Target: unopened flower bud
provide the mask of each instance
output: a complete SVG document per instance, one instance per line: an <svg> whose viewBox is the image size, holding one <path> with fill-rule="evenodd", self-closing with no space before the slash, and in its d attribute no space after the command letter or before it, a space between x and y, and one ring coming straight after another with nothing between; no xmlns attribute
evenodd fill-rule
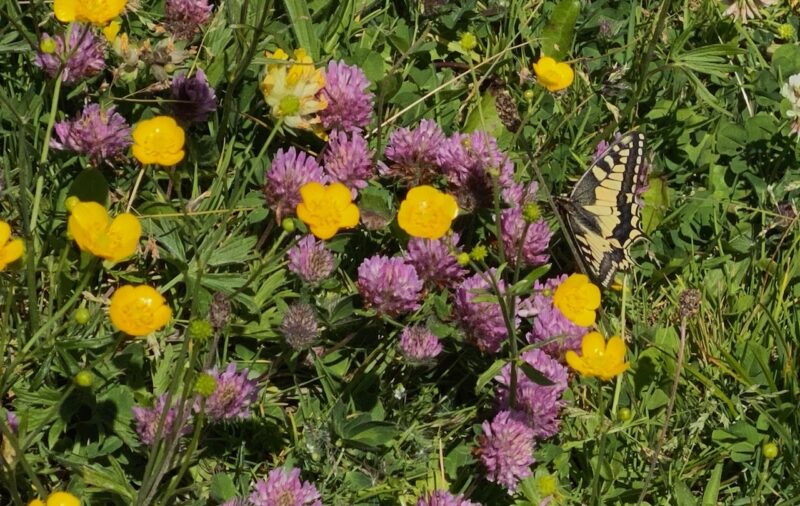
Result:
<svg viewBox="0 0 800 506"><path fill-rule="evenodd" d="M41 52L47 54L51 54L55 52L57 48L56 42L51 38L43 38L40 42L40 46L39 48Z"/></svg>
<svg viewBox="0 0 800 506"><path fill-rule="evenodd" d="M71 211L76 205L80 203L80 201L78 197L74 196L71 196L65 199L65 208L67 211Z"/></svg>
<svg viewBox="0 0 800 506"><path fill-rule="evenodd" d="M523 209L523 218L529 223L537 221L541 218L541 211L539 206L535 203L531 203L526 205Z"/></svg>
<svg viewBox="0 0 800 506"><path fill-rule="evenodd" d="M204 342L211 338L213 335L214 330L210 322L200 319L194 319L189 322L186 332L187 337L195 341Z"/></svg>
<svg viewBox="0 0 800 506"><path fill-rule="evenodd" d="M488 251L486 247L482 245L479 245L474 247L470 253L470 256L472 260L479 262L483 261L488 255Z"/></svg>
<svg viewBox="0 0 800 506"><path fill-rule="evenodd" d="M462 34L459 43L462 48L466 51L470 51L477 46L477 39L475 35L469 32L467 32Z"/></svg>
<svg viewBox="0 0 800 506"><path fill-rule="evenodd" d="M93 383L94 379L94 375L91 371L87 370L82 370L75 375L74 380L77 385L81 387L86 388L90 387Z"/></svg>
<svg viewBox="0 0 800 506"><path fill-rule="evenodd" d="M291 218L287 217L282 220L281 225L281 226L285 232L290 233L294 232L296 230L296 226L295 221Z"/></svg>
<svg viewBox="0 0 800 506"><path fill-rule="evenodd" d="M458 254L456 258L457 262L460 266L467 266L470 262L470 256L467 252L463 252L459 254Z"/></svg>
<svg viewBox="0 0 800 506"><path fill-rule="evenodd" d="M217 381L214 377L207 373L201 373L197 378L194 387L194 392L206 398L213 394L215 390L217 385Z"/></svg>

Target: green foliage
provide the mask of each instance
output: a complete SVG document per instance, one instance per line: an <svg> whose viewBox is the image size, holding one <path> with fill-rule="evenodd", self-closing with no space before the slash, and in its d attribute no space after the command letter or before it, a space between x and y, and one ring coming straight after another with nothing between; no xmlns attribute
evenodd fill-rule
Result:
<svg viewBox="0 0 800 506"><path fill-rule="evenodd" d="M378 2L362 0L236 0L215 3L212 18L195 38L168 49L171 68L153 52L131 64L107 47L105 72L72 85L58 85L33 63L41 32L62 33L50 3L0 0L0 216L26 244L25 257L0 272L0 503L20 505L56 489L70 489L87 504L216 504L244 495L272 469L298 467L327 504L413 504L425 492L444 488L486 505L582 504L793 504L800 495L799 347L800 247L797 213L800 173L796 118L781 89L800 68L800 47L776 33L779 24L800 24L797 9L778 1L744 23L724 14L724 2L596 1L553 0ZM455 223L462 237L461 263L471 274L491 264L507 281L507 295L477 294L476 302L519 303L547 278L576 269L549 195L566 194L591 161L598 142L612 140L614 132L638 129L646 135L651 166L641 222L648 237L631 251L635 262L621 291L604 292L599 331L626 337L631 370L602 387L587 378L571 377L558 434L537 444L535 466L513 495L487 480L475 447L499 404L496 376L513 365L516 376L546 387L548 378L518 357L534 347L525 337L530 323L496 355L479 352L455 320L452 289L426 288L420 309L403 319L377 315L358 294L358 267L365 257L406 252L408 240L394 220L406 187L377 175L357 196L363 225L325 243L335 257L334 275L317 285L305 284L287 268L287 250L308 231L300 220L281 223L263 196L265 177L277 149L292 146L322 158L326 143L310 132L290 128L272 118L259 88L269 50L306 48L318 68L335 59L361 66L375 95L375 118L366 132L375 162L389 163L383 153L393 131L435 118L446 133L488 131L515 166L518 181L538 183L537 205L555 232L548 266L518 268L499 255L494 209L464 210ZM207 122L187 126L186 159L175 169L147 168L135 193L140 168L131 156L94 168L86 157L48 147L53 123L74 117L88 101L113 105L129 123L172 110L166 79L202 67L217 94L218 108ZM215 424L198 417L179 445L142 445L135 429L133 406L152 406L159 396L190 397L200 373L233 362L248 369L259 390L249 419ZM140 251L130 260L108 266L78 249L67 233L66 197L102 202L118 214L130 207L143 226ZM123 283L156 285L170 303L174 318L167 328L143 340L118 333L107 317L108 296ZM163 3L145 0L122 17L122 30L133 45L164 42ZM281 326L288 307L297 301L313 305L322 332L310 351L287 346ZM445 350L433 364L416 367L403 358L397 343L404 326L425 325L440 338ZM553 95L536 84L531 66L543 53L571 63L577 77L569 89ZM700 290L699 313L683 319L679 296L687 287ZM11 432L5 411L17 413L20 429ZM475 35L475 48L462 47L463 33ZM88 372L92 382L75 385L76 375ZM682 336L687 342L679 368Z"/></svg>

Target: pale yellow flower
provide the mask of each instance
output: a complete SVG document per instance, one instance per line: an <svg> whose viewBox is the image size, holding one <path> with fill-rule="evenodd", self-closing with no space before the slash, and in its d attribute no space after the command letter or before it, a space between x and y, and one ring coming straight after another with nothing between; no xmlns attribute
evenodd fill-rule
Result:
<svg viewBox="0 0 800 506"><path fill-rule="evenodd" d="M317 113L327 107L327 101L323 98L317 96L325 84L324 75L321 70L315 68L314 63L303 48L294 51L294 58L290 63L287 53L279 49L273 53L267 53L267 57L276 60L286 61L266 64L265 75L260 86L265 99L275 117L283 120L285 124L293 128L297 128L321 132L321 124Z"/></svg>

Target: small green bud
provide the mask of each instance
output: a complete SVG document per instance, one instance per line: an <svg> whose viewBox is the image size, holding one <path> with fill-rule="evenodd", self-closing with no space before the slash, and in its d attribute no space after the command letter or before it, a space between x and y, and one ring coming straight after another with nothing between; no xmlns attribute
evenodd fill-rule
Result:
<svg viewBox="0 0 800 506"><path fill-rule="evenodd" d="M299 111L300 106L300 102L299 98L293 95L287 95L279 101L279 106L280 114L286 116L291 116L295 114Z"/></svg>
<svg viewBox="0 0 800 506"><path fill-rule="evenodd" d="M631 420L633 415L631 409L626 407L623 407L618 410L618 414L617 415L619 420L623 422L626 422Z"/></svg>
<svg viewBox="0 0 800 506"><path fill-rule="evenodd" d="M171 63L168 63L163 66L165 72L170 74L174 72L176 70L176 66L175 65Z"/></svg>
<svg viewBox="0 0 800 506"><path fill-rule="evenodd" d="M79 198L73 195L74 196L67 197L64 204L67 211L71 211L76 205L80 203L80 202Z"/></svg>
<svg viewBox="0 0 800 506"><path fill-rule="evenodd" d="M778 446L774 443L770 441L766 441L762 446L762 452L765 458L769 460L775 459L778 456L779 452Z"/></svg>
<svg viewBox="0 0 800 506"><path fill-rule="evenodd" d="M488 251L486 247L482 245L476 245L469 254L472 260L479 262L483 261L488 255Z"/></svg>
<svg viewBox="0 0 800 506"><path fill-rule="evenodd" d="M85 388L92 386L94 379L94 375L91 371L87 370L82 370L76 374L74 378L74 382L79 386Z"/></svg>
<svg viewBox="0 0 800 506"><path fill-rule="evenodd" d="M475 35L469 32L464 32L461 36L459 43L462 48L466 51L470 51L477 46L477 39Z"/></svg>
<svg viewBox="0 0 800 506"><path fill-rule="evenodd" d="M214 331L212 325L208 321L200 319L194 319L189 322L186 332L187 337L195 341L204 342L212 337Z"/></svg>
<svg viewBox="0 0 800 506"><path fill-rule="evenodd" d="M41 40L40 43L40 52L47 54L51 54L55 52L57 48L56 42L51 38L48 37Z"/></svg>
<svg viewBox="0 0 800 506"><path fill-rule="evenodd" d="M287 217L282 220L281 225L284 231L288 233L292 233L296 230L296 226L295 221L291 218Z"/></svg>
<svg viewBox="0 0 800 506"><path fill-rule="evenodd" d="M535 98L535 93L533 89L527 89L523 94L523 98L527 101L531 101Z"/></svg>
<svg viewBox="0 0 800 506"><path fill-rule="evenodd" d="M74 313L73 317L75 322L81 325L85 325L89 320L91 315L89 310L84 307L79 307Z"/></svg>
<svg viewBox="0 0 800 506"><path fill-rule="evenodd" d="M552 474L548 474L538 478L536 481L536 485L540 496L545 497L553 495L558 491L558 481L556 477Z"/></svg>
<svg viewBox="0 0 800 506"><path fill-rule="evenodd" d="M537 221L541 216L541 211L539 206L535 203L531 203L526 205L523 209L523 216L526 221L530 223Z"/></svg>
<svg viewBox="0 0 800 506"><path fill-rule="evenodd" d="M795 38L796 31L793 25L785 23L778 26L777 30L777 34L781 39L786 40L791 40Z"/></svg>
<svg viewBox="0 0 800 506"><path fill-rule="evenodd" d="M458 254L456 258L457 262L460 266L467 266L470 262L470 256L467 252L463 252L459 254Z"/></svg>
<svg viewBox="0 0 800 506"><path fill-rule="evenodd" d="M213 394L215 390L217 385L217 381L214 377L207 373L201 373L198 377L195 383L194 388L194 392L204 397L208 397Z"/></svg>

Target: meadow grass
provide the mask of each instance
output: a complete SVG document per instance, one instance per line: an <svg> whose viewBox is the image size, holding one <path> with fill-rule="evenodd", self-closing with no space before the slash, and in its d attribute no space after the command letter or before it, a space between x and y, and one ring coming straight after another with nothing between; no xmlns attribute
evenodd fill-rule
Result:
<svg viewBox="0 0 800 506"><path fill-rule="evenodd" d="M0 414L14 411L20 422L16 429L1 415L0 503L20 505L56 490L71 490L84 504L207 505L250 495L254 483L276 468L299 468L327 505L412 504L429 491L443 488L485 505L592 504L748 505L800 503L800 430L798 368L800 337L800 238L797 214L800 169L792 102L780 90L800 69L795 2L735 1L755 8L759 16L742 21L724 12L731 3L718 1L373 1L230 0L214 4L211 18L193 38L166 45L163 2L130 2L121 27L131 47L105 45L105 70L76 83L62 84L33 63L44 33L64 33L50 2L0 0L0 216L25 243L25 255L0 273ZM417 309L405 315L378 315L360 293L358 269L366 257L405 252L408 238L394 220L405 186L376 173L356 203L379 225L342 231L325 243L337 263L331 277L314 287L289 270L287 252L307 230L304 223L279 221L262 191L277 150L292 147L321 158L327 144L318 136L275 119L258 86L276 49L305 48L317 68L339 59L362 68L374 95L374 118L364 132L376 162L391 164L383 154L394 131L434 119L447 134L486 130L515 165L517 181L539 183L536 203L553 232L546 268L509 266L496 231L501 199L496 194L492 207L465 211L454 223L466 252L486 246L489 258L469 260L469 275L502 265L509 286L528 291L510 295L511 307L531 293L531 283L579 268L548 196L566 195L592 160L597 143L634 128L645 134L651 166L642 219L647 239L632 246L635 265L622 274L623 290L605 290L596 326L603 334L624 336L630 370L606 383L571 372L556 436L537 441L531 473L513 493L488 480L478 452L485 422L498 412L497 373L533 347L515 327L497 354L484 353L470 343L454 312L453 289L426 289ZM76 116L89 101L115 107L130 125L172 109L169 78L200 68L216 92L216 109L209 119L186 127L186 157L174 168L143 167L127 150L121 158L93 169L87 156L49 147L55 123ZM152 406L155 399L190 399L201 372L232 363L247 369L258 393L248 418L218 424L194 414L192 431L182 436L161 416L156 444L143 444L134 419L133 406ZM137 254L114 265L80 250L67 234L68 196L104 203L115 215L130 208L142 225ZM148 336L131 339L110 323L106 307L115 288L148 283L164 295L173 312L170 325ZM288 347L281 329L287 309L298 300L313 306L323 334L310 351ZM445 348L432 364L415 368L398 349L399 335L408 324L427 325ZM576 74L568 89L552 94L537 83L532 67L544 48L569 64ZM225 318L204 338L189 333L190 321ZM88 387L75 382L80 371L92 372ZM697 290L698 302L687 305L687 290ZM75 321L78 308L89 309L85 322ZM537 381L537 371L513 373Z"/></svg>

